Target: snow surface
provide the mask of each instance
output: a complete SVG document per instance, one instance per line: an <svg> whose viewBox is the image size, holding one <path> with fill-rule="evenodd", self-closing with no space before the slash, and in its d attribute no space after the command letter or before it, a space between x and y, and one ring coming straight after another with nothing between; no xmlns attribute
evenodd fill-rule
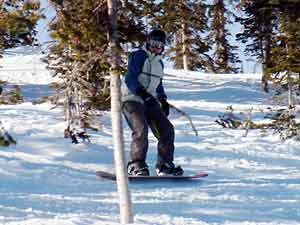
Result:
<svg viewBox="0 0 300 225"><path fill-rule="evenodd" d="M187 119L173 112L170 118L176 128L176 162L184 168L187 174L203 171L209 173L208 177L196 182L140 182L130 183L135 219L135 224L176 225L296 225L300 224L300 151L299 142L292 140L282 142L279 137L271 132L263 133L251 130L245 138L245 130L224 129L214 122L225 110L230 105L237 110L245 113L252 108L254 119L263 117L261 111L272 105L269 96L260 90L260 74L215 75L166 69L165 86L171 103L189 113L200 135L195 137ZM95 176L95 170L114 171L113 161L110 116L109 112L105 113L103 119L103 131L92 134L92 143L71 144L69 139L63 139L63 131L66 125L60 108L52 109L53 105L47 104L34 105L30 102L53 91L46 85L52 81L50 72L45 70L45 65L38 61L38 56L0 58L0 79L16 84L20 84L25 97L24 104L0 106L0 118L6 128L17 140L17 145L6 148L0 146L0 223L12 225L21 224L67 225L118 224L119 219L118 196L115 182L100 179ZM153 171L156 154L156 140L151 134L148 162ZM130 132L128 126L124 122L127 157L129 152Z"/></svg>

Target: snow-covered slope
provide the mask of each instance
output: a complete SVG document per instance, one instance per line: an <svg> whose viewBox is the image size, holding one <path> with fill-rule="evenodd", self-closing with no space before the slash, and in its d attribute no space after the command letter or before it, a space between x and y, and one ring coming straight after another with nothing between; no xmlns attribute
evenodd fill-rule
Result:
<svg viewBox="0 0 300 225"><path fill-rule="evenodd" d="M24 56L20 55L21 56L8 56L0 59L0 80L6 80L13 83L24 84L47 84L57 80L52 77L51 72L46 69L46 64L41 62L40 58L44 55L28 55Z"/></svg>
<svg viewBox="0 0 300 225"><path fill-rule="evenodd" d="M253 108L253 118L261 117L260 110L270 105L269 97L260 90L260 75L256 74L218 75L170 70L166 70L167 75L165 83L170 102L191 115L200 136L195 136L186 118L180 116L173 112L170 118L176 128L176 162L181 165L188 174L203 171L208 172L209 176L201 181L195 182L176 182L130 183L136 224L165 225L205 225L209 224L228 225L300 225L300 144L292 139L282 143L277 135L251 130L245 138L245 131L224 129L214 122L218 116L224 113L227 106L232 105L234 109L246 112ZM63 139L63 130L66 125L62 117L61 109L50 110L51 104L32 105L31 101L39 96L51 91L45 83L52 81L49 73L43 69L37 76L32 72L24 72L21 62L28 60L28 69L39 68L41 64L31 63L32 57L8 59L15 63L13 67L16 71L7 71L7 60L0 74L0 79L6 79L12 82L22 84L22 90L25 95L26 102L16 106L0 106L0 118L6 128L18 141L18 145L0 149L0 224L34 224L65 225L118 224L118 198L115 182L98 179L95 175L95 170L114 170L113 164L110 117L108 112L104 114L102 132L92 134L92 143L71 144L69 139ZM151 134L148 162L152 169L155 163L156 151L155 138ZM128 126L124 124L127 156L129 151L130 133Z"/></svg>

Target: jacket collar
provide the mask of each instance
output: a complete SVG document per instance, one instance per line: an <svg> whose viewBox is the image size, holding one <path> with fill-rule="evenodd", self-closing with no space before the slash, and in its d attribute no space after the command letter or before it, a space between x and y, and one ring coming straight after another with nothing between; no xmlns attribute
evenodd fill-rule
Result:
<svg viewBox="0 0 300 225"><path fill-rule="evenodd" d="M160 54L161 55L157 55L153 53L146 48L146 46L145 44L142 48L147 54L150 59L151 59L155 58L159 60L162 59L162 55Z"/></svg>

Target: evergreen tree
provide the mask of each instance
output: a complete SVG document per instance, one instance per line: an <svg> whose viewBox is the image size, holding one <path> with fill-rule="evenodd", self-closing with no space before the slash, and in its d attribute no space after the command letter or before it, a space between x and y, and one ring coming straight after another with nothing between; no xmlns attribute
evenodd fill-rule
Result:
<svg viewBox="0 0 300 225"><path fill-rule="evenodd" d="M204 1L186 0L175 1L167 0L163 0L157 6L158 10L154 12L155 17L152 17L150 24L153 26L161 27L166 31L169 36L170 41L174 43L174 47L170 47L166 52L175 63L176 68L183 69L188 69L195 70L199 69L204 70L210 70L212 63L212 61L208 54L210 48L205 37L205 33L209 27L207 25L208 19L206 14L207 10L207 6Z"/></svg>
<svg viewBox="0 0 300 225"><path fill-rule="evenodd" d="M34 37L36 33L35 27L38 21L42 16L39 11L40 7L40 2L37 0L26 0L28 1L20 0L2 0L0 3L0 58L3 57L3 52L7 49L27 45L31 45L35 41ZM1 85L0 89L2 89Z"/></svg>
<svg viewBox="0 0 300 225"><path fill-rule="evenodd" d="M52 32L52 37L57 40L57 44L51 48L51 53L48 58L49 66L64 82L59 88L58 96L62 97L65 107L65 114L68 124L66 131L67 136L71 133L74 127L90 127L91 125L88 121L96 110L109 108L110 104L110 100L109 79L108 79L110 64L108 54L108 41L107 34L109 22L106 2L89 0L67 0L63 1L57 0L51 0L57 13L55 20L49 25ZM137 3L133 1L123 1L124 6L118 0L118 40L121 59L118 63L117 69L124 73L127 56L125 51L120 48L129 42L133 46L139 45L139 40L144 39L141 11L139 7L133 8ZM126 10L127 9L134 9L134 11Z"/></svg>
<svg viewBox="0 0 300 225"><path fill-rule="evenodd" d="M291 138L297 136L299 137L300 131L300 126L296 119L297 111L294 106L299 105L300 83L300 15L299 10L300 4L300 0L271 0L267 3L276 11L276 19L278 22L277 32L272 37L272 46L270 50L270 59L265 67L264 79L270 81L274 84L273 87L277 89L276 95L276 99L280 99L283 104L287 105L286 109L281 111L279 116L276 120L276 125L283 139Z"/></svg>
<svg viewBox="0 0 300 225"><path fill-rule="evenodd" d="M292 92L294 88L299 95L300 85L300 18L300 11L299 13L300 1L282 1L281 0L279 4L278 1L270 1L277 9L279 11L278 16L280 23L279 29L279 33L275 36L273 38L271 53L271 62L266 69L266 79L267 79L280 86L288 85L289 97L289 103L288 103L290 107L295 104L292 99Z"/></svg>
<svg viewBox="0 0 300 225"><path fill-rule="evenodd" d="M277 73L281 72L294 73L300 74L300 14L299 10L300 5L300 1L293 1L281 1L282 3L278 5L278 9L280 13L278 14L280 22L279 32L273 39L271 64L268 67L268 73ZM276 0L271 2L277 2Z"/></svg>
<svg viewBox="0 0 300 225"><path fill-rule="evenodd" d="M25 45L31 45L35 41L34 36L36 33L35 27L38 21L42 16L39 11L40 7L40 2L37 0L26 0L28 1L20 0L6 0L4 1L0 1L0 58L3 54L5 49L17 47Z"/></svg>
<svg viewBox="0 0 300 225"><path fill-rule="evenodd" d="M277 30L278 24L277 16L278 12L276 8L271 4L269 4L269 0L252 0L254 1L243 0L241 3L241 8L242 12L245 16L237 19L244 27L242 33L237 34L237 39L245 43L249 42L246 46L246 52L250 53L252 56L256 56L263 64L263 69L264 75L262 81L264 86L264 90L267 91L267 82L266 73L266 69L271 62L271 57L272 39L275 34Z"/></svg>
<svg viewBox="0 0 300 225"><path fill-rule="evenodd" d="M228 18L232 13L226 8L224 0L215 0L209 10L209 17L212 18L211 26L210 27L211 31L209 36L210 38L211 45L215 45L214 56L214 71L218 73L230 73L239 71L235 65L240 62L236 53L235 52L238 47L236 46L232 46L229 42L228 37L230 34L226 26L233 23Z"/></svg>

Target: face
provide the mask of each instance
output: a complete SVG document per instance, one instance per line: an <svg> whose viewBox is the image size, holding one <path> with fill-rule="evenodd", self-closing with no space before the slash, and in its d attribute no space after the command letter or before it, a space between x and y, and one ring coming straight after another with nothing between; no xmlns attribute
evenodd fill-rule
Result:
<svg viewBox="0 0 300 225"><path fill-rule="evenodd" d="M150 45L149 49L152 53L156 54L160 54L162 52L162 48L151 47Z"/></svg>
<svg viewBox="0 0 300 225"><path fill-rule="evenodd" d="M160 41L156 40L150 40L148 41L149 47L149 49L152 53L159 54L161 53L164 47L164 43Z"/></svg>

